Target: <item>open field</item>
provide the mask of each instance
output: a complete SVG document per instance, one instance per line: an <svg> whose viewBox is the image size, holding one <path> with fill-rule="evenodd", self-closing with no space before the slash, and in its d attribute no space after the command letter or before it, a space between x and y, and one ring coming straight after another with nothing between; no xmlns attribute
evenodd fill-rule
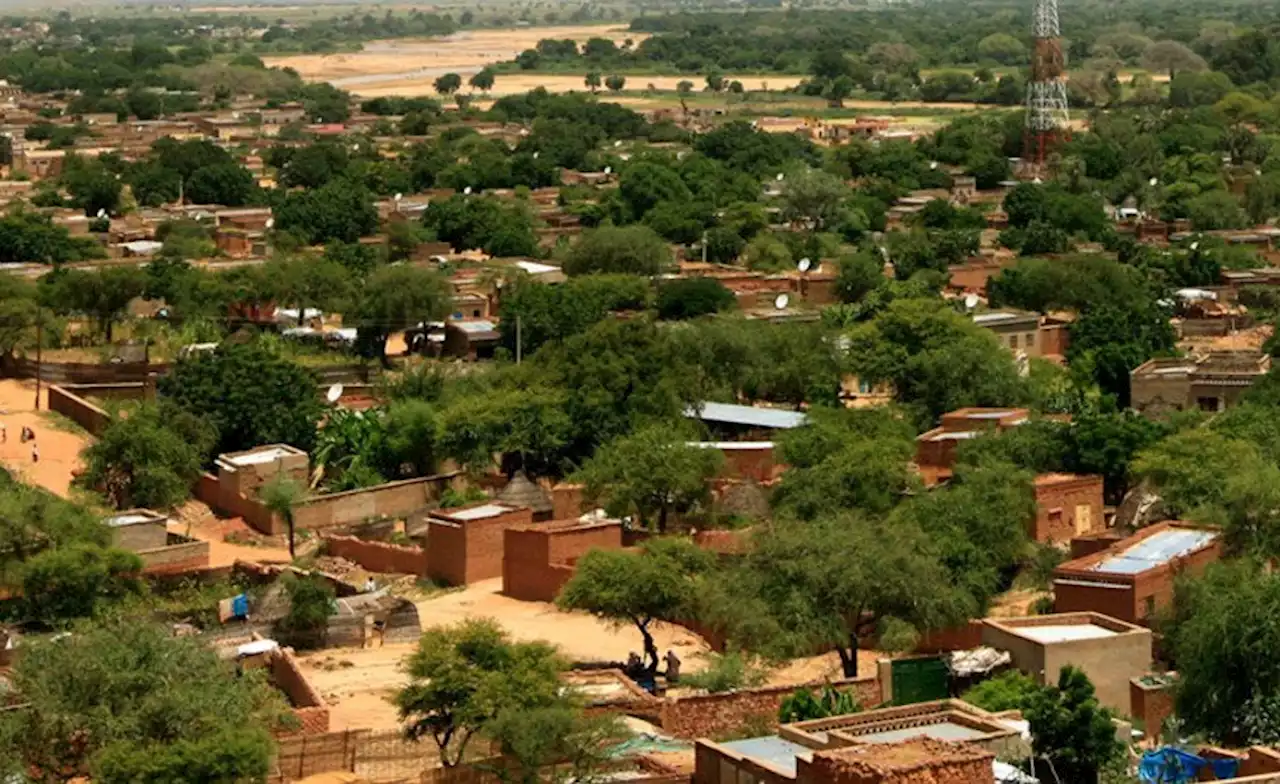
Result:
<svg viewBox="0 0 1280 784"><path fill-rule="evenodd" d="M592 37L608 38L620 43L628 39L638 43L647 36L642 33L632 33L619 24L598 24L474 30L463 31L438 39L401 39L369 42L358 52L325 55L313 54L263 58L267 65L294 68L304 79L329 82L362 95L361 87L371 84L398 81L424 81L429 89L434 78L445 73L473 74L488 64L510 60L542 39L572 39L581 43Z"/></svg>
<svg viewBox="0 0 1280 784"><path fill-rule="evenodd" d="M73 429L47 416L47 386L41 393L41 411L35 411L35 381L6 379L0 382L0 422L4 425L3 437L0 441L0 463L22 481L42 487L60 496L70 496L72 476L81 466L80 451L93 440L89 435L77 429ZM32 443L21 444L20 433L23 426L31 428L36 435L36 443L39 447L39 462L32 461Z"/></svg>

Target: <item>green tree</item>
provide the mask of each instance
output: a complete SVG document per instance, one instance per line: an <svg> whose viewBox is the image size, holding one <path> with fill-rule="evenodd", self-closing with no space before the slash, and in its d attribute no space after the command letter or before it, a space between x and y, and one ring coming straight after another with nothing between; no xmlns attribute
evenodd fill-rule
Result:
<svg viewBox="0 0 1280 784"><path fill-rule="evenodd" d="M1057 774L1064 781L1096 781L1100 770L1121 756L1124 747L1117 740L1109 711L1098 704L1093 685L1082 671L1067 665L1060 672L1056 686L1050 686L1033 695L1023 713L1029 723L1036 755L1049 760Z"/></svg>
<svg viewBox="0 0 1280 784"><path fill-rule="evenodd" d="M385 343L390 334L424 323L442 319L449 311L451 300L451 290L447 281L437 271L402 265L378 268L366 280L344 315L344 321L358 329L358 345L364 356L385 360Z"/></svg>
<svg viewBox="0 0 1280 784"><path fill-rule="evenodd" d="M133 553L116 549L104 549L92 544L75 544L62 548L46 550L25 562L22 578L22 589L24 609L27 616L47 625L60 625L76 619L93 617L101 611L103 605L140 591L142 587L139 577L142 567L142 561Z"/></svg>
<svg viewBox="0 0 1280 784"><path fill-rule="evenodd" d="M158 392L162 398L203 419L217 430L218 438L207 458L220 453L239 451L269 443L288 443L308 451L315 440L316 426L322 412L314 377L305 369L255 341L244 344L223 344L213 351L196 353L175 363L170 373L158 380Z"/></svg>
<svg viewBox="0 0 1280 784"><path fill-rule="evenodd" d="M112 340L115 323L123 318L130 301L144 293L145 281L143 270L135 266L114 266L94 270L62 269L44 277L39 284L42 304L61 314L81 314L97 320L100 331L108 343Z"/></svg>
<svg viewBox="0 0 1280 784"><path fill-rule="evenodd" d="M495 455L510 455L516 459L515 466L535 474L554 473L558 468L559 456L571 433L572 423L565 410L566 396L559 390L547 386L517 389L496 390L485 395L456 399L441 412L441 431L439 446L443 454L478 473L492 469Z"/></svg>
<svg viewBox="0 0 1280 784"><path fill-rule="evenodd" d="M631 226L623 227L603 226L584 233L571 248L563 264L564 272L571 276L599 273L619 273L650 276L656 275L671 263L672 255L668 245L651 229L644 226Z"/></svg>
<svg viewBox="0 0 1280 784"><path fill-rule="evenodd" d="M878 524L845 514L820 518L802 523L779 521L757 534L753 547L738 567L724 570L702 590L702 619L725 630L729 639L756 651L783 656L805 655L824 647L838 652L845 677L858 677L859 640L879 626L882 632L881 646L907 642L899 634L905 628L920 630L939 628L969 617L974 610L966 593L951 587L949 574L934 555L930 538L913 526Z"/></svg>
<svg viewBox="0 0 1280 784"><path fill-rule="evenodd" d="M675 280L660 286L658 290L656 305L659 317L664 320L681 320L694 318L734 308L736 304L736 297L724 285L714 278L695 277Z"/></svg>
<svg viewBox="0 0 1280 784"><path fill-rule="evenodd" d="M234 163L225 163L200 168L193 173L187 183L184 196L190 202L196 204L210 204L234 207L242 206L252 203L257 196L259 188L252 174L246 168Z"/></svg>
<svg viewBox="0 0 1280 784"><path fill-rule="evenodd" d="M61 179L72 199L75 206L83 210L85 215L90 217L100 214L108 215L117 213L121 205L122 184L115 174L107 169L100 161L82 158L73 154L67 156Z"/></svg>
<svg viewBox="0 0 1280 784"><path fill-rule="evenodd" d="M564 610L582 610L617 626L634 625L642 636L645 670L651 674L657 671L659 658L650 627L656 621L675 621L692 617L699 589L699 578L713 566L713 556L685 540L674 538L656 538L645 541L639 550L591 550L578 561L576 570L557 598L557 605Z"/></svg>
<svg viewBox="0 0 1280 784"><path fill-rule="evenodd" d="M670 515L685 514L704 504L709 498L708 482L720 469L723 459L718 451L689 445L673 433L671 426L650 426L606 444L599 449L573 477L585 486L584 496L591 501L603 501L610 512L618 516L633 515L640 526L666 532Z"/></svg>
<svg viewBox="0 0 1280 784"><path fill-rule="evenodd" d="M96 440L83 451L85 469L77 482L102 493L115 509L142 507L164 509L175 507L187 499L201 472L203 462L214 439L213 431L198 418L171 406L144 405L112 420Z"/></svg>
<svg viewBox="0 0 1280 784"><path fill-rule="evenodd" d="M1157 489L1170 515L1187 516L1197 513L1215 515L1223 509L1228 499L1225 478L1240 473L1260 471L1266 460L1255 445L1246 441L1234 439L1206 429L1194 428L1168 437L1139 454L1131 469L1137 478L1150 480Z"/></svg>
<svg viewBox="0 0 1280 784"><path fill-rule="evenodd" d="M1026 46L1016 37L1007 33L992 33L978 42L977 50L980 57L991 59L1006 65L1018 64L1025 62L1027 54Z"/></svg>
<svg viewBox="0 0 1280 784"><path fill-rule="evenodd" d="M259 498L265 507L275 516L283 520L286 526L288 546L291 559L296 558L295 508L307 495L305 487L283 473L280 473L259 488Z"/></svg>
<svg viewBox="0 0 1280 784"><path fill-rule="evenodd" d="M495 73L491 68L485 67L469 78L469 85L473 88L482 92L488 92L494 85L496 77Z"/></svg>
<svg viewBox="0 0 1280 784"><path fill-rule="evenodd" d="M393 401L387 409L385 419L386 445L391 461L398 467L409 465L413 476L426 476L435 472L439 461L440 420L433 404L424 400L407 399Z"/></svg>
<svg viewBox="0 0 1280 784"><path fill-rule="evenodd" d="M460 75L456 73L447 73L435 79L434 86L436 92L442 95L449 95L457 91L462 85L462 80Z"/></svg>
<svg viewBox="0 0 1280 784"><path fill-rule="evenodd" d="M602 82L602 77L600 71L589 71L584 78L584 84L593 93L597 92L601 86Z"/></svg>
<svg viewBox="0 0 1280 784"><path fill-rule="evenodd" d="M196 637L177 637L158 625L124 621L85 628L61 640L29 641L15 667L13 681L27 705L23 710L0 712L0 773L21 773L36 781L64 781L79 775L114 784L141 782L149 784L178 781L264 781L273 751L270 730L282 728L288 708L280 694L268 686L263 669L238 672L234 664L220 659Z"/></svg>
<svg viewBox="0 0 1280 784"><path fill-rule="evenodd" d="M615 93L621 92L624 88L626 83L626 78L623 76L615 74L606 77L604 81L605 86L611 91Z"/></svg>
<svg viewBox="0 0 1280 784"><path fill-rule="evenodd" d="M868 294L886 283L883 260L870 250L857 253L844 256L839 259L839 266L835 289L837 297L844 303L857 303Z"/></svg>
<svg viewBox="0 0 1280 784"><path fill-rule="evenodd" d="M969 319L931 301L906 299L895 301L872 321L849 332L849 361L851 370L861 379L871 382L884 381L892 384L897 400L919 409L929 420L963 406L998 406L1014 404L1021 394L1021 384L1010 353L1000 346L989 332L976 325Z"/></svg>
<svg viewBox="0 0 1280 784"><path fill-rule="evenodd" d="M820 231L835 223L844 202L850 195L849 189L838 177L817 169L801 169L789 173L783 183L783 191L781 199L784 218L809 230Z"/></svg>
<svg viewBox="0 0 1280 784"><path fill-rule="evenodd" d="M1280 628L1275 621L1280 605L1280 578L1248 560L1211 565L1200 577L1185 576L1176 582L1172 613L1163 626L1168 651L1178 668L1175 696L1176 713L1190 732L1202 733L1212 741L1235 745L1268 744L1280 741L1280 721L1274 708L1280 688L1280 665L1271 657L1262 654L1280 643ZM1232 629L1232 634L1223 634L1225 623Z"/></svg>
<svg viewBox="0 0 1280 784"><path fill-rule="evenodd" d="M432 738L437 747L442 765L452 769L466 760L468 747L474 736L492 731L511 743L514 739L494 726L501 715L517 712L530 712L563 705L564 695L560 676L565 666L551 646L542 642L512 642L495 621L476 618L452 626L436 627L424 633L408 662L409 683L394 698L410 739Z"/></svg>
<svg viewBox="0 0 1280 784"><path fill-rule="evenodd" d="M322 647L327 636L329 618L337 612L334 590L323 578L311 575L299 577L289 574L283 581L289 601L289 610L276 624L277 630L289 644L300 649ZM270 502L280 498L289 491L267 491L264 487L264 499ZM268 507L276 511L269 502Z"/></svg>
<svg viewBox="0 0 1280 784"><path fill-rule="evenodd" d="M308 244L322 244L333 241L355 243L362 237L373 233L378 227L378 215L369 192L362 187L342 179L334 179L319 189L289 192L275 208L275 227L277 231L293 233Z"/></svg>
<svg viewBox="0 0 1280 784"><path fill-rule="evenodd" d="M1204 59L1182 43L1171 40L1162 40L1151 43L1143 52L1142 57L1143 67L1155 72L1166 72L1172 80L1181 71L1204 71L1208 67Z"/></svg>

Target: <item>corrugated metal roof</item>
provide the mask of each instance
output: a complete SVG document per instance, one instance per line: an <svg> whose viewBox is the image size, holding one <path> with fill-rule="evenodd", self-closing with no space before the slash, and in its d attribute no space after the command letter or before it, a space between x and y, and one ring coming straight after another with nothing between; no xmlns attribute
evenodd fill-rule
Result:
<svg viewBox="0 0 1280 784"><path fill-rule="evenodd" d="M809 761L812 757L812 749L783 739L776 735L759 737L723 743L721 746L733 752L771 766L794 776L797 770L796 757L802 757Z"/></svg>
<svg viewBox="0 0 1280 784"><path fill-rule="evenodd" d="M1138 574L1204 547L1218 537L1217 532L1203 529L1169 529L1148 537L1118 553L1102 560L1093 568L1096 572L1118 574Z"/></svg>
<svg viewBox="0 0 1280 784"><path fill-rule="evenodd" d="M704 402L685 410L686 417L711 422L716 422L772 429L790 429L802 426L807 423L807 415L802 412L709 402Z"/></svg>

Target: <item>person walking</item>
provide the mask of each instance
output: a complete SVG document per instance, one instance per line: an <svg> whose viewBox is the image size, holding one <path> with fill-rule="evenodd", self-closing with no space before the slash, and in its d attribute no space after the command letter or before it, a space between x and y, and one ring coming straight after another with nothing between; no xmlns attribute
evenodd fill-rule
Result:
<svg viewBox="0 0 1280 784"><path fill-rule="evenodd" d="M32 446L32 458L33 464L39 462L39 448L38 444L33 441Z"/></svg>

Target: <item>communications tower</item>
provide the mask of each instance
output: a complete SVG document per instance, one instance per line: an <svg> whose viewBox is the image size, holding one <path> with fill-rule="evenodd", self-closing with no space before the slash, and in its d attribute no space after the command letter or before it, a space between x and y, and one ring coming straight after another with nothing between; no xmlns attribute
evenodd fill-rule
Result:
<svg viewBox="0 0 1280 784"><path fill-rule="evenodd" d="M1037 165L1042 164L1050 151L1063 139L1068 130L1068 108L1058 10L1058 0L1035 0L1033 20L1034 47L1026 105L1026 130L1024 144L1024 162Z"/></svg>

